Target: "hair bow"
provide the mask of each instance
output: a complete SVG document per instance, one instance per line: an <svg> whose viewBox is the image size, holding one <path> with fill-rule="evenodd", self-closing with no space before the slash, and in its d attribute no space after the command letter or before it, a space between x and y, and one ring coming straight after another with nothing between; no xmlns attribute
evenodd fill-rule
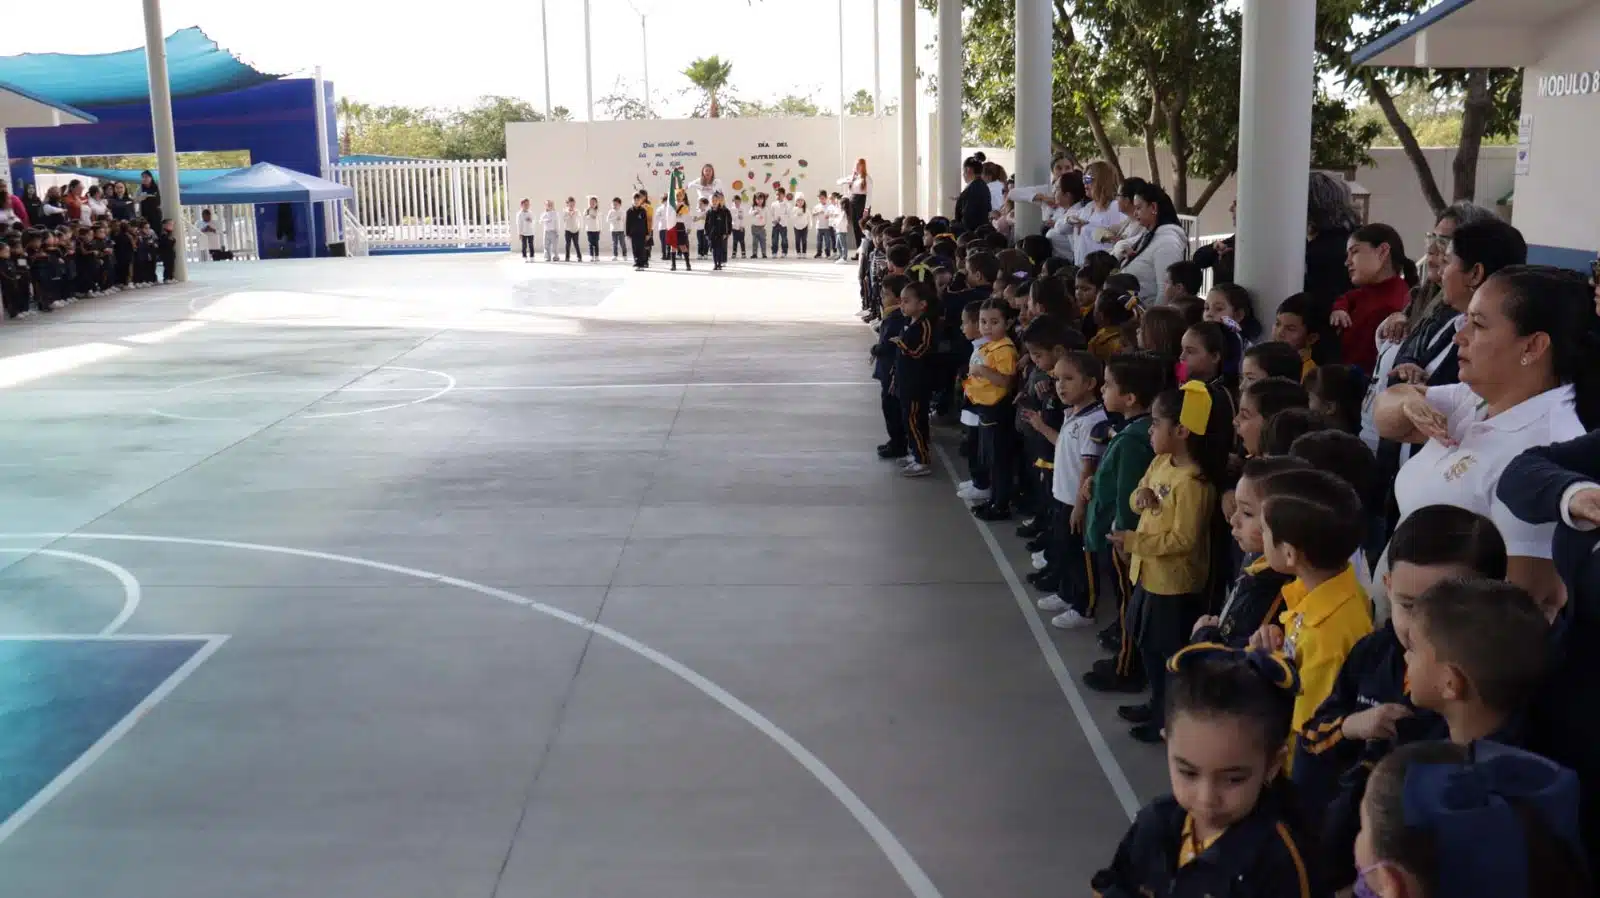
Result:
<svg viewBox="0 0 1600 898"><path fill-rule="evenodd" d="M1120 298L1124 306L1130 313L1137 312L1140 305L1140 297L1135 293L1130 292L1123 294Z"/></svg>
<svg viewBox="0 0 1600 898"><path fill-rule="evenodd" d="M1230 317L1225 316L1219 322L1226 328L1236 334L1241 333L1241 327L1235 320Z"/></svg>
<svg viewBox="0 0 1600 898"><path fill-rule="evenodd" d="M1179 416L1179 424L1191 432L1202 436L1206 434L1212 409L1213 401L1209 388L1202 382L1190 380L1181 386L1182 399Z"/></svg>
<svg viewBox="0 0 1600 898"><path fill-rule="evenodd" d="M1178 673L1196 664L1208 661L1218 661L1245 664L1274 687L1290 695L1299 694L1300 680L1296 667L1282 655L1254 649L1238 649L1219 643L1203 642L1189 645L1174 654L1166 666L1171 673Z"/></svg>
<svg viewBox="0 0 1600 898"><path fill-rule="evenodd" d="M1019 270L1012 273L1013 278L1024 279L1031 277L1031 272L1024 270Z"/></svg>
<svg viewBox="0 0 1600 898"><path fill-rule="evenodd" d="M1526 897L1528 874L1525 847L1527 836L1513 801L1530 807L1555 834L1579 854L1579 785L1576 773L1543 757L1492 742L1478 742L1473 746L1474 760L1469 765L1421 764L1410 766L1404 782L1405 825L1432 832L1439 848L1441 894L1470 898L1474 896Z"/></svg>
<svg viewBox="0 0 1600 898"><path fill-rule="evenodd" d="M912 275L912 279L916 281L924 281L931 280L934 272L934 268L925 263L918 263L911 266L907 269Z"/></svg>

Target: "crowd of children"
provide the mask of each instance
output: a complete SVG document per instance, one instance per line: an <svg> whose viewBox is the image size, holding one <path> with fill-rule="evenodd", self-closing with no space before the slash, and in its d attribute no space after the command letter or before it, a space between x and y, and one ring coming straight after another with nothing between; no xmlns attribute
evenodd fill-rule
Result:
<svg viewBox="0 0 1600 898"><path fill-rule="evenodd" d="M25 318L41 312L49 312L85 298L150 286L172 280L177 250L171 221L161 221L159 231L144 219L114 221L103 214L81 224L64 223L51 227L31 227L18 220L0 220L0 299L7 319Z"/></svg>
<svg viewBox="0 0 1600 898"><path fill-rule="evenodd" d="M689 271L691 250L696 259L713 261L713 270L720 270L729 259L780 258L805 258L811 249L813 259L848 259L851 203L839 193L820 192L814 200L776 187L774 194L756 192L747 204L741 194L726 196L720 191L693 201L685 188L679 188L672 194L662 194L658 204L647 191L637 191L626 206L620 197L614 197L609 208L602 211L598 197L588 196L581 210L576 197L567 197L560 210L554 200L546 200L541 214L533 211L530 199L521 199L515 221L523 261L534 262L542 255L544 262L582 260L585 236L591 263L600 261L602 232L610 235L611 261L631 261L637 269L648 268L652 247L659 245L660 259L676 266L680 258ZM635 207L644 210L643 246L635 248L628 226L628 212Z"/></svg>
<svg viewBox="0 0 1600 898"><path fill-rule="evenodd" d="M1529 751L1523 723L1561 649L1564 620L1507 578L1507 546L1491 519L1452 504L1423 507L1386 529L1374 501L1385 493L1373 449L1360 437L1376 330L1405 300L1404 259L1394 230L1375 224L1354 232L1349 267L1356 289L1329 306L1304 293L1282 299L1271 322L1257 322L1250 292L1227 283L1199 298L1200 272L1186 261L1171 266L1163 295L1149 303L1108 253L1090 253L1078 268L1052 257L1050 241L1012 241L996 229L907 217L869 220L861 281L878 336L870 351L887 437L876 453L910 479L934 475L940 425L967 469L955 490L982 522L1025 517L1016 532L1032 550L1037 604L1064 631L1110 622L1097 636L1107 655L1082 675L1093 691L1148 696L1117 708L1134 741L1166 744L1173 795L1147 805L1092 888L1099 896L1319 896L1347 890L1387 898L1589 895L1594 834L1578 829L1580 783L1571 771ZM1385 608L1374 608L1372 566L1386 545Z"/></svg>

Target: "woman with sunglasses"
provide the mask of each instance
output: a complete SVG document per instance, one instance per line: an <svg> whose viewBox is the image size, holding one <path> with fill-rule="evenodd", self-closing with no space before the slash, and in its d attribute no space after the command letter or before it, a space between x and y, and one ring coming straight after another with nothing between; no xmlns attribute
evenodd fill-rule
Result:
<svg viewBox="0 0 1600 898"><path fill-rule="evenodd" d="M1086 259L1093 252L1109 252L1128 219L1118 204L1120 182L1115 169L1105 160L1097 160L1089 165L1083 174L1083 183L1088 193L1089 205L1083 211L1087 213L1079 229L1075 259Z"/></svg>

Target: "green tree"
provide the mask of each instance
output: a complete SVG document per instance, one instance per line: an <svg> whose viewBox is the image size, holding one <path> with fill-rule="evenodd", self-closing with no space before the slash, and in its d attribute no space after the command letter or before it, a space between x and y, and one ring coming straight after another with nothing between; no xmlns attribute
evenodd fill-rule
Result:
<svg viewBox="0 0 1600 898"><path fill-rule="evenodd" d="M1437 213L1448 204L1423 153L1417 134L1396 97L1420 88L1437 99L1460 98L1460 134L1452 163L1453 185L1451 201L1474 200L1479 150L1486 139L1514 134L1520 110L1522 71L1510 69L1415 69L1356 66L1351 54L1429 7L1429 0L1321 0L1318 9L1318 53L1324 68L1341 76L1347 85L1363 92L1381 112L1384 120L1412 164L1425 199Z"/></svg>
<svg viewBox="0 0 1600 898"><path fill-rule="evenodd" d="M482 97L470 108L449 113L445 117L444 159L503 159L506 155L505 126L507 122L543 121L545 117L526 101L504 96L488 95Z"/></svg>
<svg viewBox="0 0 1600 898"><path fill-rule="evenodd" d="M815 117L825 114L811 97L789 94L770 104L758 101L731 99L724 106L725 113L730 116L745 117Z"/></svg>
<svg viewBox="0 0 1600 898"><path fill-rule="evenodd" d="M355 133L361 126L371 109L368 105L354 100L348 97L340 97L336 106L336 116L339 129L339 144L341 157L352 155L352 144Z"/></svg>
<svg viewBox="0 0 1600 898"><path fill-rule="evenodd" d="M691 83L692 87L703 94L703 100L693 114L697 117L704 116L712 118L722 117L722 102L727 91L731 73L731 62L723 62L717 55L695 59L682 73Z"/></svg>
<svg viewBox="0 0 1600 898"><path fill-rule="evenodd" d="M642 89L635 92L632 84L619 77L614 84L610 93L596 100L608 119L615 120L642 120L659 118L654 109L645 102Z"/></svg>
<svg viewBox="0 0 1600 898"><path fill-rule="evenodd" d="M845 103L846 115L854 117L871 117L874 112L873 94L865 88L860 88ZM885 102L882 110L885 115L895 114L897 110L897 104L893 102Z"/></svg>

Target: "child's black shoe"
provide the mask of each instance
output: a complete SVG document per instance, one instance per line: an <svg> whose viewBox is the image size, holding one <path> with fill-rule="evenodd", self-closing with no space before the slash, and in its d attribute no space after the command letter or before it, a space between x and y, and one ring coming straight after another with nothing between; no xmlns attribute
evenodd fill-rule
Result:
<svg viewBox="0 0 1600 898"><path fill-rule="evenodd" d="M1139 742L1147 744L1159 744L1164 742L1164 735L1161 727L1153 723L1142 723L1131 728L1129 732L1130 737Z"/></svg>
<svg viewBox="0 0 1600 898"><path fill-rule="evenodd" d="M1021 524L1016 530L1017 536L1024 539L1034 539L1044 534L1046 525L1041 516L1037 516Z"/></svg>
<svg viewBox="0 0 1600 898"><path fill-rule="evenodd" d="M1013 514L1008 507L995 505L991 502L974 507L973 514L977 519L988 522L996 522L1009 520Z"/></svg>
<svg viewBox="0 0 1600 898"><path fill-rule="evenodd" d="M905 446L887 442L878 446L876 450L878 457L885 460L902 458L907 454L908 450Z"/></svg>
<svg viewBox="0 0 1600 898"><path fill-rule="evenodd" d="M1114 671L1091 670L1083 676L1082 680L1085 686L1097 692L1134 694L1144 691L1145 685L1142 677L1118 677Z"/></svg>
<svg viewBox="0 0 1600 898"><path fill-rule="evenodd" d="M1026 544L1027 549L1031 552L1038 552L1047 550L1049 541L1047 537L1041 534L1029 540Z"/></svg>
<svg viewBox="0 0 1600 898"><path fill-rule="evenodd" d="M1119 706L1117 710L1118 717L1131 724L1142 724L1150 722L1153 718L1153 708L1147 703L1136 704Z"/></svg>

